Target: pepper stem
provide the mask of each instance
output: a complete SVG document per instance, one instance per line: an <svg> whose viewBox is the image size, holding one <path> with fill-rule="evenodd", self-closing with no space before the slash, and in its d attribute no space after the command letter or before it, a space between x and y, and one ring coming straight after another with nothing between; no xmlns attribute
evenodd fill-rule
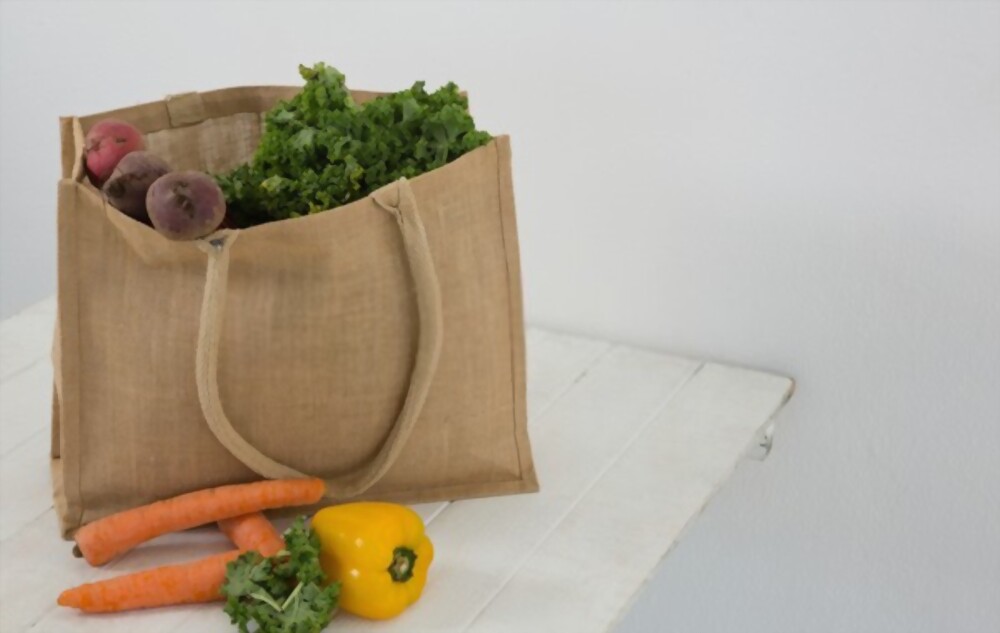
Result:
<svg viewBox="0 0 1000 633"><path fill-rule="evenodd" d="M408 548L402 547L398 547L394 550L392 562L387 570L394 582L407 582L413 575L413 570L417 557L414 551Z"/></svg>

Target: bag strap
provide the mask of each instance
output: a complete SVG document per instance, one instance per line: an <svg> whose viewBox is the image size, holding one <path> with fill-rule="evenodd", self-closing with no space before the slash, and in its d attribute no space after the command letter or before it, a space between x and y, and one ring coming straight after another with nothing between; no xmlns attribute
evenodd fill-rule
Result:
<svg viewBox="0 0 1000 633"><path fill-rule="evenodd" d="M371 461L353 471L326 480L328 498L345 499L359 495L376 483L388 470L399 456L421 412L438 365L443 331L440 289L427 238L410 184L402 179L369 195L377 205L394 216L401 232L405 254L414 284L419 322L419 338L413 370L405 400L392 427L378 452ZM196 380L200 404L208 426L223 446L248 468L267 478L300 478L310 476L265 455L241 436L228 419L221 403L218 382L218 356L223 322L231 247L240 233L234 230L221 230L200 241L199 246L208 256L207 268L196 353Z"/></svg>

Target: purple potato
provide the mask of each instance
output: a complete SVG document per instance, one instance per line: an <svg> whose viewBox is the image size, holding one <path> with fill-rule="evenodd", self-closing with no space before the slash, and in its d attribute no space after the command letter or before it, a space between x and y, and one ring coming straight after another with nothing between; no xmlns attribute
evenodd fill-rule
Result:
<svg viewBox="0 0 1000 633"><path fill-rule="evenodd" d="M201 238L215 231L225 218L226 206L223 193L214 180L206 174L196 171L184 171L166 174L155 181L147 192L146 206L154 228L167 238L174 240L191 240Z"/></svg>
<svg viewBox="0 0 1000 633"><path fill-rule="evenodd" d="M146 205L147 192L153 182L170 171L169 165L159 157L147 151L133 151L121 159L111 176L103 185L102 190L109 204L132 218L148 224L149 220Z"/></svg>

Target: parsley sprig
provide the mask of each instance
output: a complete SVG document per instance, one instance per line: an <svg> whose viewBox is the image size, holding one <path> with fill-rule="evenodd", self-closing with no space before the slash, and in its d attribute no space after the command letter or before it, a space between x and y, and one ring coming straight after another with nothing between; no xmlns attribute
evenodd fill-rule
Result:
<svg viewBox="0 0 1000 633"><path fill-rule="evenodd" d="M319 562L319 540L313 530L305 525L304 518L299 517L284 534L286 548L271 557L264 557L256 552L246 552L228 565L226 579L221 591L227 600L224 609L241 633L250 633L250 622L256 622L258 633L318 633L329 623L336 608L339 594L339 583L324 586L325 576Z"/></svg>

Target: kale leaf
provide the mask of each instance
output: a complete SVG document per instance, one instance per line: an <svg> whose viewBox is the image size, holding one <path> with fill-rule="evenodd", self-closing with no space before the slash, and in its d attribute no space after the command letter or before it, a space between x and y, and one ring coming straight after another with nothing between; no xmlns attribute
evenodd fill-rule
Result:
<svg viewBox="0 0 1000 633"><path fill-rule="evenodd" d="M232 218L238 226L247 226L319 212L352 202L401 177L411 178L439 167L469 151L488 143L492 136L476 129L466 98L452 82L429 94L423 82L417 82L409 89L380 97L361 105L354 103L341 72L320 62L311 68L300 65L300 73L306 81L304 89L290 100L281 102L265 115L265 129L252 161L216 178L225 195Z"/></svg>
<svg viewBox="0 0 1000 633"><path fill-rule="evenodd" d="M314 531L305 525L304 519L300 516L284 534L285 548L274 556L266 558L256 552L246 552L228 565L222 592L226 599L225 611L241 633L250 633L250 622L256 622L259 633L318 633L329 623L336 608L339 594L339 582L324 587L325 576L319 563L319 540Z"/></svg>

